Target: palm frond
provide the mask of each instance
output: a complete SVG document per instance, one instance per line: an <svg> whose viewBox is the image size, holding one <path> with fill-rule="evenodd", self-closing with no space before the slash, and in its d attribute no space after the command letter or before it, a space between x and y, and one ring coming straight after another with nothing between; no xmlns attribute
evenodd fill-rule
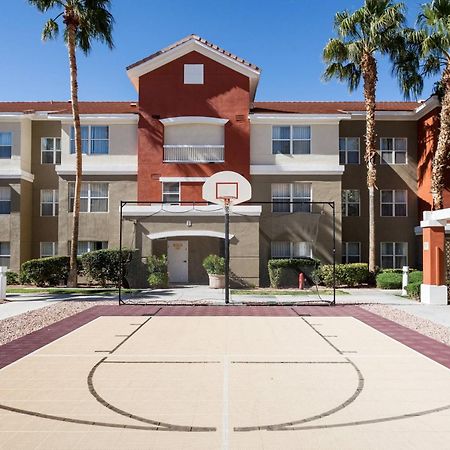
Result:
<svg viewBox="0 0 450 450"><path fill-rule="evenodd" d="M44 41L56 38L59 32L59 27L57 22L53 19L49 19L45 24L42 33L42 40Z"/></svg>

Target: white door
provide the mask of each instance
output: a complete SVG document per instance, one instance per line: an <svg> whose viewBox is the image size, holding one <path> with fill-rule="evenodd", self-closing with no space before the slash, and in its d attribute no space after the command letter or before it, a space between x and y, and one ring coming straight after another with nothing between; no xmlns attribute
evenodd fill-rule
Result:
<svg viewBox="0 0 450 450"><path fill-rule="evenodd" d="M188 282L188 241L168 241L167 244L168 266L169 278L169 282L174 283L184 283Z"/></svg>

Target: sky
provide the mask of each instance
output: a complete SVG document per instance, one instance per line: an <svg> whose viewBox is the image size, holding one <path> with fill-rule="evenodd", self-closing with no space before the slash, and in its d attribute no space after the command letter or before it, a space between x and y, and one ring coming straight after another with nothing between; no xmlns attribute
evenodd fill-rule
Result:
<svg viewBox="0 0 450 450"><path fill-rule="evenodd" d="M190 34L196 34L260 67L262 71L256 97L257 101L359 100L363 98L361 89L350 94L346 85L335 81L324 83L321 78L324 69L322 51L327 41L333 36L333 18L336 12L346 9L352 11L361 6L364 0L118 0L112 0L112 10L115 20L113 35L115 46L113 50L96 43L88 57L78 53L79 87L79 100L137 100L137 94L126 75L126 66ZM61 36L55 41L42 42L40 37L43 25L53 14L40 12L26 0L3 0L0 18L0 50L4 63L0 75L0 101L68 100L70 95L67 51ZM396 81L391 75L389 62L382 59L379 64L379 81L377 95L378 100L403 100ZM407 0L409 26L413 26L422 0ZM435 79L427 79L421 98L427 98L432 90Z"/></svg>

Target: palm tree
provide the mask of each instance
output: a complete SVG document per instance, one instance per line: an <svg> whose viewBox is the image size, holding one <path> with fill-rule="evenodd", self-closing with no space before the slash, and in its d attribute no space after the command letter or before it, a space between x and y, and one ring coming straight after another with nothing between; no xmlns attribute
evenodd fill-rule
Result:
<svg viewBox="0 0 450 450"><path fill-rule="evenodd" d="M443 208L443 192L445 188L445 171L448 165L450 153L450 0L433 0L432 2L424 5L418 18L418 30L407 33L409 40L416 48L423 65L423 75L441 75L440 79L435 86L441 101L440 126L437 148L433 157L431 186L432 200L432 206L434 210Z"/></svg>
<svg viewBox="0 0 450 450"><path fill-rule="evenodd" d="M58 18L62 17L64 26L64 40L67 46L69 59L71 88L71 101L74 130L74 135L76 159L76 173L73 215L73 224L70 255L70 268L68 286L77 286L77 253L79 229L80 199L82 176L82 153L81 132L79 111L76 49L80 48L86 55L90 52L93 39L107 44L109 48L113 49L112 31L114 20L110 12L110 0L29 0L29 3L35 6L43 13L55 8L62 10L56 17L47 21L42 32L42 40L53 39L57 37L59 30Z"/></svg>
<svg viewBox="0 0 450 450"><path fill-rule="evenodd" d="M375 128L376 90L378 78L377 55L388 55L394 64L394 71L398 77L400 84L407 86L409 91L416 92L420 87L420 77L415 79L405 69L415 68L417 64L408 51L402 31L405 24L405 7L403 3L394 3L390 0L366 0L361 8L352 13L345 11L336 14L334 24L337 37L329 40L323 51L323 56L326 66L323 78L328 81L334 78L347 83L350 91L357 90L362 78L363 82L366 115L365 158L367 169L367 181L369 197L369 270L374 273L376 266L375 216L374 198L376 185L376 139Z"/></svg>

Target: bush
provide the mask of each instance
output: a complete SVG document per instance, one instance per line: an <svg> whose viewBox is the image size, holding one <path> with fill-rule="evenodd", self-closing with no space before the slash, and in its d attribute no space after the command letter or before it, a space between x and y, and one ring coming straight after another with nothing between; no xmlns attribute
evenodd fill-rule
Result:
<svg viewBox="0 0 450 450"><path fill-rule="evenodd" d="M408 279L409 284L415 283L419 283L421 284L423 280L423 272L421 271L414 271L409 274L409 281Z"/></svg>
<svg viewBox="0 0 450 450"><path fill-rule="evenodd" d="M352 263L350 264L336 264L335 268L336 286L347 286L352 287L369 283L369 274L368 265L364 263ZM316 275L320 283L328 287L333 287L333 265L323 265L316 271Z"/></svg>
<svg viewBox="0 0 450 450"><path fill-rule="evenodd" d="M389 272L383 271L378 274L376 278L376 287L383 289L402 289L402 273L393 272Z"/></svg>
<svg viewBox="0 0 450 450"><path fill-rule="evenodd" d="M292 287L298 287L298 277L300 272L304 273L306 280L310 285L314 284L313 279L313 275L315 271L320 265L320 261L310 258L297 258L293 259L270 259L268 262L268 269L271 288Z"/></svg>
<svg viewBox="0 0 450 450"><path fill-rule="evenodd" d="M409 298L419 300L420 298L420 287L422 283L420 282L412 282L414 283L409 283L406 287L407 294Z"/></svg>
<svg viewBox="0 0 450 450"><path fill-rule="evenodd" d="M7 281L7 285L15 285L19 284L19 275L15 272L11 271L7 271L6 274Z"/></svg>
<svg viewBox="0 0 450 450"><path fill-rule="evenodd" d="M114 286L118 287L120 283L120 249L104 249L83 254L81 258L84 275L95 283L99 283L103 287L107 285L108 282L114 284ZM122 272L123 278L125 277L128 265L132 258L134 250L124 249L122 251Z"/></svg>
<svg viewBox="0 0 450 450"><path fill-rule="evenodd" d="M168 288L168 277L167 256L163 255L159 257L155 255L153 255L147 258L148 273L149 271L148 282L151 288Z"/></svg>
<svg viewBox="0 0 450 450"><path fill-rule="evenodd" d="M207 273L213 275L223 275L225 272L225 260L224 258L217 255L211 254L204 259L202 264Z"/></svg>
<svg viewBox="0 0 450 450"><path fill-rule="evenodd" d="M21 278L29 282L38 286L56 286L60 284L66 284L69 272L69 268L70 258L67 256L58 256L56 257L50 257L30 260L22 264L21 269Z"/></svg>

